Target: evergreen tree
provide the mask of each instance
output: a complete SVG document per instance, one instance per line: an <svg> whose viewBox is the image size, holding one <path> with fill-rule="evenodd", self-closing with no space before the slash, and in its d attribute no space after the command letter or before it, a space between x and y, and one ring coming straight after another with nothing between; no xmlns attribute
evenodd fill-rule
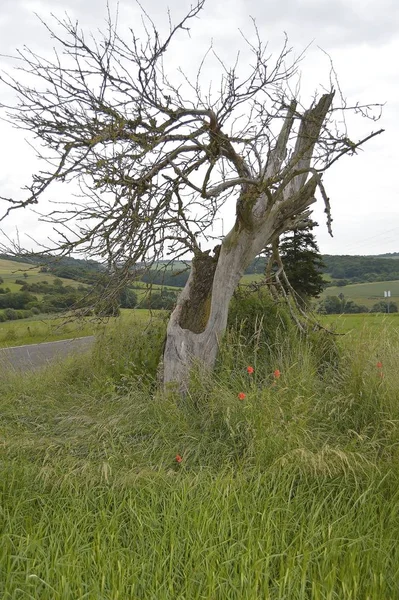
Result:
<svg viewBox="0 0 399 600"><path fill-rule="evenodd" d="M279 252L284 265L284 269L291 286L295 291L300 302L305 304L309 298L316 297L321 293L325 286L326 282L323 278L322 271L325 266L312 230L318 224L313 221L308 220L305 227L291 231L284 236L280 241L279 248Z"/></svg>

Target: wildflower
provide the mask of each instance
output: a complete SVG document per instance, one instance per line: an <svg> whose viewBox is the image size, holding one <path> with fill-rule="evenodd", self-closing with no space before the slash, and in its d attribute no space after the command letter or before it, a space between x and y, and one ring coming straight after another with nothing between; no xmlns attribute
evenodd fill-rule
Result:
<svg viewBox="0 0 399 600"><path fill-rule="evenodd" d="M378 369L382 369L383 366L381 361L378 361L376 365Z"/></svg>
<svg viewBox="0 0 399 600"><path fill-rule="evenodd" d="M280 370L276 369L277 370L274 370L273 374L275 378L276 379L280 378L281 374Z"/></svg>
<svg viewBox="0 0 399 600"><path fill-rule="evenodd" d="M244 392L240 392L238 395L238 397L240 400L244 400L246 398L246 394Z"/></svg>
<svg viewBox="0 0 399 600"><path fill-rule="evenodd" d="M248 366L247 368L247 372L250 374L253 374L254 372L254 368L252 366Z"/></svg>
<svg viewBox="0 0 399 600"><path fill-rule="evenodd" d="M180 464L181 463L183 459L182 459L181 455L177 454L175 458L176 462Z"/></svg>

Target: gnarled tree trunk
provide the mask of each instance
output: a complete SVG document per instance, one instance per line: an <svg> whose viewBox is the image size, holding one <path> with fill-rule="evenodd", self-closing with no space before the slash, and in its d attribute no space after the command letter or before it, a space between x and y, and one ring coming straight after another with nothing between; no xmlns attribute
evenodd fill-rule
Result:
<svg viewBox="0 0 399 600"><path fill-rule="evenodd" d="M212 257L206 254L196 257L193 261L191 273L186 285L179 298L178 304L172 314L168 325L166 346L164 356L164 383L176 382L183 386L187 377L190 364L194 359L211 368L214 365L218 350L218 343L226 327L229 303L236 288L247 266L265 245L252 231L246 231L239 234L233 229Z"/></svg>
<svg viewBox="0 0 399 600"><path fill-rule="evenodd" d="M315 200L314 196L319 180L317 174L310 169L313 150L334 95L326 93L315 106L303 115L294 152L288 163L284 163L289 138L295 116L296 106L294 102L290 106L275 147L268 156L262 186L243 186L237 202L237 219L234 227L215 250L214 257L207 253L198 253L192 263L192 269L186 285L179 297L177 305L170 318L164 355L164 384L175 383L184 390L192 361L197 361L210 368L214 366L218 350L219 341L226 328L229 304L232 296L246 268L250 263L274 237L290 227L297 216L302 215Z"/></svg>

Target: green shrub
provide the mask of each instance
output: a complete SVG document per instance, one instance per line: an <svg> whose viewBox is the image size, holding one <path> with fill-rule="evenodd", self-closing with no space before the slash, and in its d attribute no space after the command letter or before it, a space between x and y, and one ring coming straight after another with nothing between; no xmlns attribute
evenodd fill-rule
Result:
<svg viewBox="0 0 399 600"><path fill-rule="evenodd" d="M0 295L0 308L12 308L17 310L26 308L30 303L37 300L37 298L31 294L27 292L18 292L14 293L9 293Z"/></svg>
<svg viewBox="0 0 399 600"><path fill-rule="evenodd" d="M23 319L28 318L32 316L32 313L30 309L25 309L21 310L18 310L17 313L17 318L19 319Z"/></svg>
<svg viewBox="0 0 399 600"><path fill-rule="evenodd" d="M266 288L262 288L251 292L241 289L236 291L229 307L228 329L233 330L240 335L242 341L249 353L262 351L267 354L280 342L281 337L289 334L294 331L295 327L290 317L287 306L283 302L279 303L275 302Z"/></svg>
<svg viewBox="0 0 399 600"><path fill-rule="evenodd" d="M172 310L176 304L177 294L174 290L169 290L165 288L160 291L161 292L155 291L156 292L151 291L146 295L140 303L139 308L157 310L161 309L166 310Z"/></svg>
<svg viewBox="0 0 399 600"><path fill-rule="evenodd" d="M121 308L127 308L131 309L135 307L137 304L137 294L131 289L126 287L122 291L120 295L119 300Z"/></svg>
<svg viewBox="0 0 399 600"><path fill-rule="evenodd" d="M12 308L6 308L4 311L4 315L5 315L7 320L14 320L18 319L18 314L16 310Z"/></svg>

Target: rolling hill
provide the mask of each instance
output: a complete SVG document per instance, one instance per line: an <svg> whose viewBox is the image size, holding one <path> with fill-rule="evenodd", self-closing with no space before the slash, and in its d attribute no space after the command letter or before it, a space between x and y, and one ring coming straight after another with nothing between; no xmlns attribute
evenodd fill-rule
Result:
<svg viewBox="0 0 399 600"><path fill-rule="evenodd" d="M327 296L338 296L339 294L343 294L346 300L352 300L357 304L366 305L369 309L375 304L384 299L384 291L391 291L390 301L399 304L399 280L392 280L390 281L363 283L359 283L343 286L332 286L325 289L321 295L321 300Z"/></svg>

